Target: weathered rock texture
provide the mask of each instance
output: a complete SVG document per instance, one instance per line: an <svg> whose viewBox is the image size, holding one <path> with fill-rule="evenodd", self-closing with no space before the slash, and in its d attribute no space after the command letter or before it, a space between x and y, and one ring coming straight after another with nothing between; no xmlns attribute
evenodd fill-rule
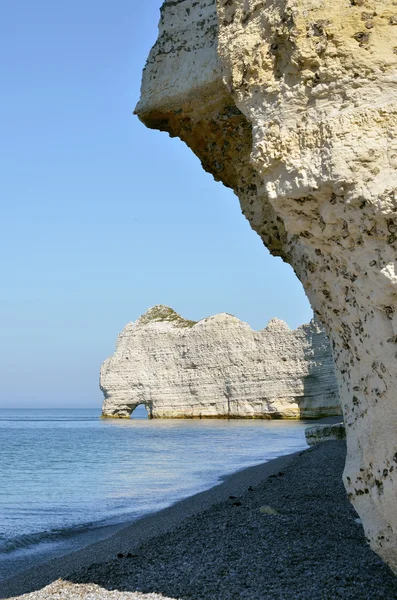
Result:
<svg viewBox="0 0 397 600"><path fill-rule="evenodd" d="M321 425L317 425L309 427L305 429L305 435L307 444L311 446L322 442L336 440L346 440L346 431L345 427L343 423L336 423L338 424Z"/></svg>
<svg viewBox="0 0 397 600"><path fill-rule="evenodd" d="M161 129L184 140L202 161L203 167L236 192L241 202L242 210L271 252L289 262L302 282L313 307L332 338L348 438L348 456L344 476L347 491L361 517L373 548L397 571L397 311L397 7L394 0L334 0L187 0L172 0L163 4L158 41L151 52L144 75L142 97L136 112L149 127Z"/></svg>
<svg viewBox="0 0 397 600"><path fill-rule="evenodd" d="M321 327L314 321L292 332L285 322L273 318L263 331L253 331L249 325L228 314L220 314L197 322L187 321L166 306L158 306L151 309L136 322L128 324L119 337L115 354L104 362L101 369L100 386L105 395L103 417L128 417L138 404L145 404L150 418L314 418L324 416L337 415L341 412L330 344Z"/></svg>

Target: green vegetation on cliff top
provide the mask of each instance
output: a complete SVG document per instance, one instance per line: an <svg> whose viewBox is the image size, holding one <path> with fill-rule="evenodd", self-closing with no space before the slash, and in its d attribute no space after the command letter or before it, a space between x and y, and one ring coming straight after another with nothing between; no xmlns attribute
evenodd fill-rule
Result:
<svg viewBox="0 0 397 600"><path fill-rule="evenodd" d="M144 315L139 318L138 323L143 325L155 322L169 322L178 327L193 327L196 323L195 321L187 320L181 316L172 309L166 306L162 305L157 305L157 306L150 308Z"/></svg>

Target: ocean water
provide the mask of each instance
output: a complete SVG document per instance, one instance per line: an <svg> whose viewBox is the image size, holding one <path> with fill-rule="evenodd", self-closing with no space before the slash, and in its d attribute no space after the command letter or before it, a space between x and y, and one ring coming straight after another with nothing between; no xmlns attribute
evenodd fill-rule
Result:
<svg viewBox="0 0 397 600"><path fill-rule="evenodd" d="M236 471L307 447L304 438L305 422L239 420L147 420L144 408L139 406L131 420L100 420L98 410L0 410L0 580L47 558L66 553L93 541L110 535L115 527L166 507L178 500L216 485L223 477Z"/></svg>

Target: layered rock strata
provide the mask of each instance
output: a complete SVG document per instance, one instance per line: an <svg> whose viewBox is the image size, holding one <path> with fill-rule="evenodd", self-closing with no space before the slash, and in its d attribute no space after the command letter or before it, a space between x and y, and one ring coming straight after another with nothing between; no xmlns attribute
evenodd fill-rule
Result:
<svg viewBox="0 0 397 600"><path fill-rule="evenodd" d="M195 323L184 319L167 306L155 306L135 322L128 324L119 336L115 354L103 363L100 376L100 385L105 397L102 413L104 417L129 417L138 404L144 404L151 418L313 418L341 414L337 386L329 341L316 321L291 331L285 322L273 318L263 331L253 331L249 325L228 314L220 314Z"/></svg>
<svg viewBox="0 0 397 600"><path fill-rule="evenodd" d="M372 546L397 572L397 403L396 399L397 353L397 10L394 0L336 0L332 3L309 0L168 0L162 7L158 41L152 50L143 77L142 96L136 112L147 126L163 130L184 140L201 160L203 167L239 195L243 212L271 252L290 263L299 277L316 313L320 316L332 340L347 431L348 453L344 479L348 494L361 517Z"/></svg>

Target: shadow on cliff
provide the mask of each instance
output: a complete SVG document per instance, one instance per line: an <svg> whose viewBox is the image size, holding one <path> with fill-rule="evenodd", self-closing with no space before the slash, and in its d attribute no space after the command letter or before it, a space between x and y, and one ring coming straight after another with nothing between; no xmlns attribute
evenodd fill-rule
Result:
<svg viewBox="0 0 397 600"><path fill-rule="evenodd" d="M317 420L329 417L342 417L342 411L340 403L338 390L330 390L325 388L323 377L319 376L314 368L313 372L303 377L303 396L296 399L299 411L299 419L304 420Z"/></svg>
<svg viewBox="0 0 397 600"><path fill-rule="evenodd" d="M342 417L342 411L340 402L340 398L334 363L332 355L328 348L324 346L324 342L313 329L311 323L307 328L307 339L309 348L311 349L312 355L307 357L308 371L307 375L303 376L303 396L296 399L299 409L299 418L303 420L310 419L316 420L328 417Z"/></svg>

